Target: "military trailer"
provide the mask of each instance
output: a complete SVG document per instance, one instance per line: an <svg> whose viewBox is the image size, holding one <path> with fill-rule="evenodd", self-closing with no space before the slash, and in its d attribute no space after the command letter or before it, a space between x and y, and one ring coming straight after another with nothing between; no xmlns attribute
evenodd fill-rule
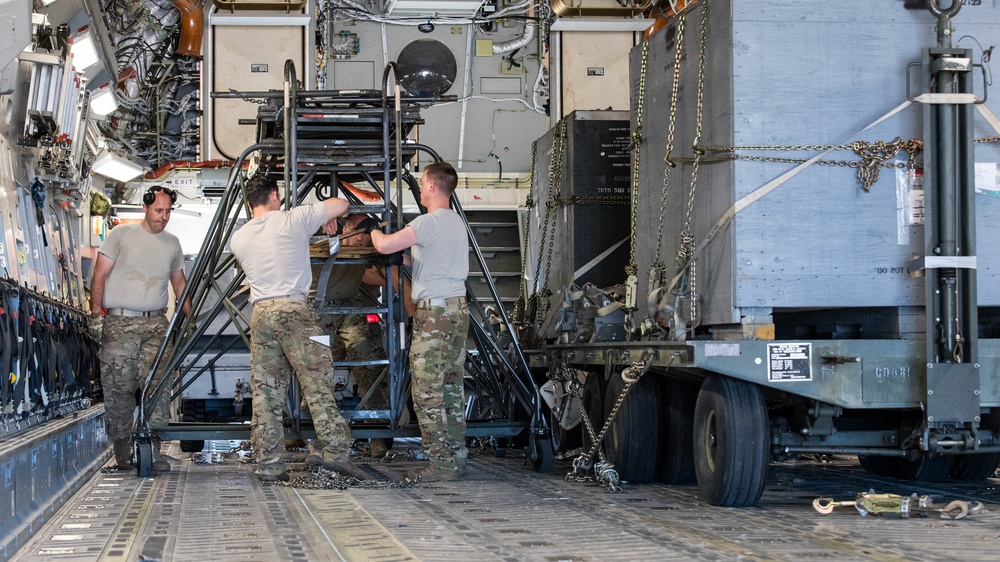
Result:
<svg viewBox="0 0 1000 562"><path fill-rule="evenodd" d="M875 473L917 480L986 480L1000 461L1000 246L991 243L1000 224L1000 127L990 95L990 52L1000 33L1000 7L993 3L846 0L838 2L703 0L675 3L630 54L631 97L628 144L631 167L607 193L625 192L616 202L575 199L571 144L579 123L562 121L536 147L530 246L535 249L526 266L525 325L534 325L540 343L532 365L548 372L543 395L551 408L552 442L558 453L582 444L577 473L614 466L620 480L697 483L706 502L722 506L753 506L762 495L770 461L808 454L857 455L862 467ZM588 284L579 272L611 246L593 247L591 256L547 259L546 245L624 223L629 233L617 285ZM614 221L566 221L565 217L591 203L621 212Z"/></svg>

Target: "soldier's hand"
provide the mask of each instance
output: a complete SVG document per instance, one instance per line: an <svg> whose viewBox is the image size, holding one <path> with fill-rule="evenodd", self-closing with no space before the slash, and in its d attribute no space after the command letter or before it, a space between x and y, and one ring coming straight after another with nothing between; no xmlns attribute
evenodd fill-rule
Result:
<svg viewBox="0 0 1000 562"><path fill-rule="evenodd" d="M385 255L379 255L374 257L373 261L376 265L384 267L387 266L398 266L403 264L403 251L399 251L394 253Z"/></svg>
<svg viewBox="0 0 1000 562"><path fill-rule="evenodd" d="M385 261L386 265L391 266L398 266L403 264L403 251L398 251L391 254L385 255Z"/></svg>
<svg viewBox="0 0 1000 562"><path fill-rule="evenodd" d="M364 231L365 233L370 235L374 231L380 229L380 224L378 220L374 218L370 217L360 222L355 229L355 231Z"/></svg>
<svg viewBox="0 0 1000 562"><path fill-rule="evenodd" d="M103 334L103 316L98 313L92 313L90 316L88 326L88 330L91 337L94 341L99 343L101 341Z"/></svg>

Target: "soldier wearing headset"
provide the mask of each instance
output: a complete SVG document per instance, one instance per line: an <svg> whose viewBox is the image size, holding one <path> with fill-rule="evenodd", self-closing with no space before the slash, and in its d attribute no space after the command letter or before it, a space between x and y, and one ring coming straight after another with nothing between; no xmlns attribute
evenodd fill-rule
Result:
<svg viewBox="0 0 1000 562"><path fill-rule="evenodd" d="M95 340L100 342L101 379L104 392L107 434L113 443L115 459L120 468L132 465L133 439L133 422L137 391L148 372L165 337L167 328L168 283L179 298L185 288L184 257L178 238L165 230L177 197L176 192L164 186L152 186L142 196L144 216L140 222L120 225L112 230L100 248L91 283L91 330ZM165 392L160 402L154 406L150 419L151 426L165 426L168 420L168 396ZM154 440L153 471L169 470L169 464L160 454L158 440ZM182 309L185 314L190 313L190 302L184 302ZM158 373L153 382L154 386L162 373Z"/></svg>

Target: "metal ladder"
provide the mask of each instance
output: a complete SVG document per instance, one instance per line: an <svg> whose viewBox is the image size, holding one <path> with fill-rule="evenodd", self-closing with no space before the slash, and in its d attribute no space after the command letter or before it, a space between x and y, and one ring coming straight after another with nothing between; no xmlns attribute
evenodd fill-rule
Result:
<svg viewBox="0 0 1000 562"><path fill-rule="evenodd" d="M392 225L392 232L404 227L402 196L404 184L419 202L417 182L404 166L420 151L441 160L431 148L404 140L421 120L420 109L439 99L402 96L396 86L395 95L389 95L389 76L397 70L392 62L384 69L381 92L299 91L292 61L286 62L284 91L215 94L267 100L258 110L255 144L247 148L234 163L226 188L180 300L192 299L191 316L176 313L170 322L166 338L147 377L135 430L137 469L141 477L151 474L153 440L248 440L249 425L240 424L185 422L150 428L151 406L167 391L173 400L241 341L249 349L249 305L242 272L225 248L239 221L249 216L242 190L249 166L282 180L284 208L297 206L311 190L320 198L342 196L350 201L348 212L374 215ZM470 247L488 281L491 302L479 302L470 289L470 350L466 362L468 436L512 437L527 431L535 467L544 468L551 455L546 417L541 414L541 400L517 338L502 338L501 332L515 334L467 222ZM378 304L370 307L327 307L325 292L330 273L337 263L370 263L366 258L334 258L314 260L321 268L313 307L321 314L378 314L383 321L386 358L367 361L337 361L333 366L385 365L390 400L388 410L361 410L364 400L353 408L342 404L342 412L351 424L352 438L420 436L415 422L400 428L396 422L407 405L409 374L403 317L390 276L402 276L401 268L387 268L387 281ZM298 382L292 381L286 411L292 427L286 429L286 438L312 438L315 433L299 408ZM364 182L366 189L379 194L382 200L369 204L347 189L339 190L340 181ZM490 322L487 306L502 318L501 327ZM232 327L239 335L227 341L221 332ZM453 208L466 220L457 198L452 198ZM195 370L193 365L207 355L207 366ZM152 384L157 369L169 374ZM395 185L395 202L388 187Z"/></svg>

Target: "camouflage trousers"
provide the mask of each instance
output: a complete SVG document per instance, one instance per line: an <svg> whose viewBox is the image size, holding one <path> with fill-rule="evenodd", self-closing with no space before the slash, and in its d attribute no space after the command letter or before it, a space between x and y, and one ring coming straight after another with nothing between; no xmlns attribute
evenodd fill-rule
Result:
<svg viewBox="0 0 1000 562"><path fill-rule="evenodd" d="M306 301L277 300L260 302L254 305L251 321L252 416L251 439L259 464L258 474L281 474L287 470L281 457L284 442L283 422L289 382L293 373L301 384L303 398L309 408L317 435L325 445L323 452L324 460L343 462L349 459L350 428L338 408L332 391L333 367L329 348L309 338L323 334L316 314Z"/></svg>
<svg viewBox="0 0 1000 562"><path fill-rule="evenodd" d="M364 314L339 315L339 321L334 322L335 329L330 331L334 361L363 361L379 359L385 359L387 355L382 342L382 330L379 323L369 323ZM386 371L385 366L371 366L360 365L350 367L356 384L357 398L362 399L372 390L371 396L358 407L363 410L388 410L390 402L388 382L385 378L376 386L380 376ZM386 438L370 438L367 452L371 457L382 457L390 445ZM362 306L359 301L355 306Z"/></svg>
<svg viewBox="0 0 1000 562"><path fill-rule="evenodd" d="M145 317L108 316L104 318L104 326L99 357L101 364L101 378L105 403L105 420L108 436L112 440L116 462L122 466L129 464L133 449L133 432L138 390L142 388L160 346L164 340L168 323L166 316ZM148 414L149 422L152 427L165 427L169 420L169 390L165 390L154 408ZM158 370L148 387L142 390L152 391L162 377L162 370ZM154 446L154 461L159 459L159 447Z"/></svg>
<svg viewBox="0 0 1000 562"><path fill-rule="evenodd" d="M451 471L464 468L468 452L465 443L466 428L463 378L469 322L468 304L456 304L445 307L417 308L413 318L413 330L409 355L414 406L421 431L422 443L433 465Z"/></svg>
<svg viewBox="0 0 1000 562"><path fill-rule="evenodd" d="M369 323L363 314L332 315L326 324L327 332L330 336L334 361L362 361L385 359L387 355L383 347L382 330L379 323ZM351 372L357 384L357 393L361 398L371 389L383 370L380 366L352 366ZM388 385L384 379L367 402L361 408L366 409L387 409L389 404ZM348 306L362 306L358 303L348 303Z"/></svg>

